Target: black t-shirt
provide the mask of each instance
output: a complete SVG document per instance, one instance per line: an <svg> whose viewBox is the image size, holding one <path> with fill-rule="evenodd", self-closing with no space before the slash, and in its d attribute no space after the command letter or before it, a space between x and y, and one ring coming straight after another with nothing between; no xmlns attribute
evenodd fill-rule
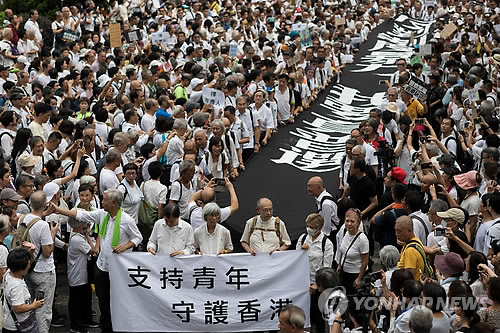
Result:
<svg viewBox="0 0 500 333"><path fill-rule="evenodd" d="M464 259L468 257L467 253L463 250L457 242L453 240L449 240L449 244L450 246L449 250L450 252L454 252L458 254ZM453 233L461 240L468 244L469 244L468 240L464 232L460 230L458 231L454 231Z"/></svg>
<svg viewBox="0 0 500 333"><path fill-rule="evenodd" d="M356 204L357 208L362 211L367 208L370 204L370 198L376 197L376 189L375 184L371 181L369 177L365 175L361 178L357 179L354 177L350 177L349 183L350 189L350 197ZM376 208L370 212L370 216L376 212Z"/></svg>

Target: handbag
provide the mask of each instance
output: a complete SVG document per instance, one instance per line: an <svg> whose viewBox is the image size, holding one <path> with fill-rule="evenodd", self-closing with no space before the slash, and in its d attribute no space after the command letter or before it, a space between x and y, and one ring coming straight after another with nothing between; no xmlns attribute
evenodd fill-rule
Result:
<svg viewBox="0 0 500 333"><path fill-rule="evenodd" d="M8 307L17 328L19 332L24 333L39 333L39 330L36 318L36 312L32 310L33 311L29 311L29 313L28 318L20 322L17 318L14 311L10 304L4 296L5 303L6 301L8 306Z"/></svg>
<svg viewBox="0 0 500 333"><path fill-rule="evenodd" d="M69 42L78 40L79 38L78 32L70 30L71 29L66 29L63 34L62 40L66 42Z"/></svg>
<svg viewBox="0 0 500 333"><path fill-rule="evenodd" d="M340 285L343 285L342 276L343 270L343 266L346 260L346 259L348 252L357 239L361 233L362 232L358 232L358 233L351 242L347 249L345 254L343 257L342 264L341 262L339 273L339 277Z"/></svg>
<svg viewBox="0 0 500 333"><path fill-rule="evenodd" d="M140 204L139 206L138 219L140 224L147 226L153 226L154 224L158 219L158 210L146 201L146 199L143 199ZM144 191L144 186L146 182L145 182L141 184L141 191L145 192Z"/></svg>

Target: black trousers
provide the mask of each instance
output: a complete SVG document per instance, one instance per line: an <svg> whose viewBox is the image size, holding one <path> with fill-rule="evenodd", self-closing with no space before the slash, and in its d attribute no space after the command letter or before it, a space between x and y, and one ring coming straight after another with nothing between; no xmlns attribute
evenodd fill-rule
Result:
<svg viewBox="0 0 500 333"><path fill-rule="evenodd" d="M98 297L100 313L101 314L99 322L101 330L104 332L112 332L112 325L110 309L110 283L109 272L103 271L96 267L95 276L95 285L97 297Z"/></svg>
<svg viewBox="0 0 500 333"><path fill-rule="evenodd" d="M77 330L83 327L84 324L92 322L92 292L90 283L78 286L69 287L69 296L68 307L71 324L70 328Z"/></svg>
<svg viewBox="0 0 500 333"><path fill-rule="evenodd" d="M347 273L343 271L342 272L342 285L345 287L347 296L351 296L357 292L357 290L353 285L354 282L357 278L359 274L357 273Z"/></svg>

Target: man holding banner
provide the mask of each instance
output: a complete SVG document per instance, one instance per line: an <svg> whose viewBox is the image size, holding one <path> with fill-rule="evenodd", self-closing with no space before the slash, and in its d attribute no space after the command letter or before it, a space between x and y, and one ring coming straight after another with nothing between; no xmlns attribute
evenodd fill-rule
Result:
<svg viewBox="0 0 500 333"><path fill-rule="evenodd" d="M101 315L100 320L100 327L103 332L112 332L111 314L110 307L110 284L108 264L112 253L131 252L132 248L142 242L142 236L138 229L135 220L122 210L123 195L118 189L109 189L104 192L102 203L103 209L98 209L90 211L76 210L68 210L54 205L57 214L65 215L77 220L91 224L95 223L100 225L99 234L101 238L100 249L95 276L96 291L99 301L99 306Z"/></svg>

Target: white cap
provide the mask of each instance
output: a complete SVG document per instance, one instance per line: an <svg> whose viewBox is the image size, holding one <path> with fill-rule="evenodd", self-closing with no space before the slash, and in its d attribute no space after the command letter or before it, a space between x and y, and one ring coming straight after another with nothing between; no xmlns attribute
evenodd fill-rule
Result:
<svg viewBox="0 0 500 333"><path fill-rule="evenodd" d="M47 196L47 201L51 201L55 194L57 194L60 190L60 186L53 182L48 182L50 183L45 184L43 188L43 193L44 191Z"/></svg>

